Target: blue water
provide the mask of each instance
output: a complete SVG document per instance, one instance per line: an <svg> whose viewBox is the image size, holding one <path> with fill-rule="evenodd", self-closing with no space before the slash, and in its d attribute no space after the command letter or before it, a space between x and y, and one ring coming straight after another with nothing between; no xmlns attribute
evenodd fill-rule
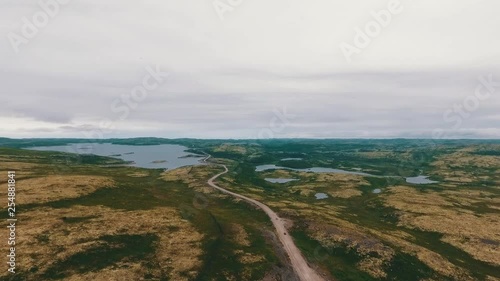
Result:
<svg viewBox="0 0 500 281"><path fill-rule="evenodd" d="M52 146L34 147L29 149L44 151L55 151L82 154L92 154L102 156L109 156L131 162L131 166L146 168L154 168L173 169L184 166L198 165L203 164L200 160L204 157L185 157L192 154L185 151L188 148L180 145L163 144L159 145L136 146L130 145L119 145L107 143L80 143L78 144L70 144L62 146Z"/></svg>
<svg viewBox="0 0 500 281"><path fill-rule="evenodd" d="M279 178L265 178L266 181L273 183L287 183L292 181L296 181L299 179L295 179Z"/></svg>
<svg viewBox="0 0 500 281"><path fill-rule="evenodd" d="M362 172L350 171L339 169L319 167L308 168L304 169L298 169L279 166L273 165L275 164L269 165L260 165L256 167L255 171L260 172L268 170L289 170L303 172L326 173L348 174L365 176L382 178L383 177L394 177L399 178L396 176L380 176ZM428 184L437 183L437 181L428 180L428 176L418 176L416 177L409 177L405 178L407 183L418 184Z"/></svg>
<svg viewBox="0 0 500 281"><path fill-rule="evenodd" d="M321 200L319 199L324 199L328 198L328 195L324 193L316 193L315 195L316 199Z"/></svg>
<svg viewBox="0 0 500 281"><path fill-rule="evenodd" d="M329 168L317 167L302 169L297 169L272 165L259 165L261 166L257 166L255 171L259 172L268 170L272 170L283 169L297 171L305 172L326 173L350 174L366 176L372 176L377 177L379 176L369 174L367 173L350 171L338 169Z"/></svg>
<svg viewBox="0 0 500 281"><path fill-rule="evenodd" d="M406 182L414 184L428 184L437 183L437 181L433 181L428 179L428 176L419 175L421 176L414 177L410 177L406 178Z"/></svg>

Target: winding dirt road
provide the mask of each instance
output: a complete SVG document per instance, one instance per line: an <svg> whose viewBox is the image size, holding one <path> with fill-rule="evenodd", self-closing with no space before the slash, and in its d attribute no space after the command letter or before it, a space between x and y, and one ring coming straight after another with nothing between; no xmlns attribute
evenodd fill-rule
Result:
<svg viewBox="0 0 500 281"><path fill-rule="evenodd" d="M301 281L326 281L321 277L311 268L309 266L299 250L296 246L285 228L283 220L279 218L277 214L266 205L260 202L250 198L227 190L216 185L214 182L220 176L228 172L226 165L219 164L226 170L218 174L209 179L207 183L212 187L222 192L244 200L262 209L270 218L276 230L277 235L289 257L293 268L295 272ZM208 155L203 161L205 162L212 156Z"/></svg>

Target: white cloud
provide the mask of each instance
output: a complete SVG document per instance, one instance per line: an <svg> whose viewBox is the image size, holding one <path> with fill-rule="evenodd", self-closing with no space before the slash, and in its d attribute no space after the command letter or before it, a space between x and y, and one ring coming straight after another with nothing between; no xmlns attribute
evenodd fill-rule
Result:
<svg viewBox="0 0 500 281"><path fill-rule="evenodd" d="M0 115L10 125L1 127L0 136L83 136L77 129L84 125L98 126L103 118L114 120L118 117L111 109L111 103L140 83L147 65L159 65L171 74L170 80L153 92L126 120L116 122L116 129L106 137L145 135L172 137L252 137L269 124L274 108L285 107L298 117L279 137L374 137L429 136L433 128L450 129L442 117L444 110L474 93L478 76L492 74L500 81L500 37L495 36L500 20L495 14L500 7L500 2L492 0L400 1L405 8L351 63L347 62L339 48L339 43L352 41L355 27L362 27L373 18L369 12L384 9L389 1L265 0L244 1L220 21L210 1L149 1L113 0L104 2L95 0L72 0L32 39L15 54L6 36L10 32L21 32L23 16L29 18L39 9L36 3L28 0L6 0L0 13L0 32L4 37L0 49L0 94L4 101ZM475 137L500 137L497 129L500 89L465 121L460 129ZM454 131L455 136L464 135L462 131Z"/></svg>

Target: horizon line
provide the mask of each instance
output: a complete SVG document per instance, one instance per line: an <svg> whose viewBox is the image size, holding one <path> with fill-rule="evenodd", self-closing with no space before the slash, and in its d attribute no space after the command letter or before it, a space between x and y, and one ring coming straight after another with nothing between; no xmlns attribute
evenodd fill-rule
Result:
<svg viewBox="0 0 500 281"><path fill-rule="evenodd" d="M139 139L147 139L180 140L246 140L250 141L279 140L432 140L436 141L443 140L489 140L500 141L500 138L462 138L464 137L456 138L441 138L409 137L328 137L324 138L310 137L305 137L301 138L297 137L288 137L266 138L207 138L185 137L177 137L173 138L149 136L127 137L92 138L64 137L24 137L20 138L8 137L1 137L0 135L0 139L23 140L35 139L36 140L50 139L71 140L87 140L92 141L107 140L118 139L116 140Z"/></svg>

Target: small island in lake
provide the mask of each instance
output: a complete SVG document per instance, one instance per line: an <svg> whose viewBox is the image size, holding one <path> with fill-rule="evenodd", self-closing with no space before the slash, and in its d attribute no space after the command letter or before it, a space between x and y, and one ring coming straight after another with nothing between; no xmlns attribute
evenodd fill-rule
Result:
<svg viewBox="0 0 500 281"><path fill-rule="evenodd" d="M156 164L164 163L168 162L165 160L154 160L156 161L152 161L151 163Z"/></svg>
<svg viewBox="0 0 500 281"><path fill-rule="evenodd" d="M178 159L187 158L200 158L204 157L204 155L192 154L187 154L189 155L185 155L177 158L180 158Z"/></svg>

